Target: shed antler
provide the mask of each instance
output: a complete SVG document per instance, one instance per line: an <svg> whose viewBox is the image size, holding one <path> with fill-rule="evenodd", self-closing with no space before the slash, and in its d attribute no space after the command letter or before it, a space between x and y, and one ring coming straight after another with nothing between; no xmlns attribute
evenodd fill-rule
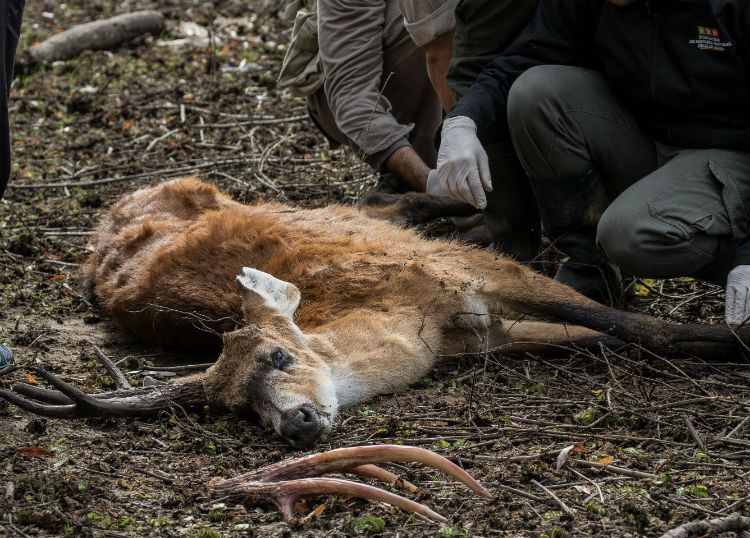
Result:
<svg viewBox="0 0 750 538"><path fill-rule="evenodd" d="M483 486L462 469L436 453L422 448L396 445L380 445L338 449L272 465L226 480L215 478L209 484L210 496L236 498L252 501L273 501L288 521L293 517L295 504L301 497L321 495L345 495L383 502L421 515L434 521L447 522L444 517L422 504L373 486L345 479L319 477L329 473L347 473L370 477L389 482L411 491L417 490L411 483L400 481L396 475L374 464L392 462L416 462L435 468L461 482L479 495L488 498L493 497Z"/></svg>
<svg viewBox="0 0 750 538"><path fill-rule="evenodd" d="M21 408L36 414L56 418L76 418L106 416L136 416L152 414L168 407L172 404L189 405L198 405L206 402L204 386L201 378L179 383L162 384L146 387L132 387L121 370L95 346L96 357L105 368L115 383L116 390L108 392L90 395L71 385L41 367L35 368L36 372L57 390L51 390L24 383L16 383L10 390L0 390L0 397Z"/></svg>

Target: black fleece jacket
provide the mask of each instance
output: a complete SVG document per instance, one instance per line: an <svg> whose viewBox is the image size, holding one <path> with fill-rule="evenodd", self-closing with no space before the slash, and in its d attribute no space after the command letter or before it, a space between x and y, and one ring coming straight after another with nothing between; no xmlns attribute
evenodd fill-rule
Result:
<svg viewBox="0 0 750 538"><path fill-rule="evenodd" d="M750 151L750 0L638 0L624 7L618 7L602 0L542 0L530 24L506 52L488 65L467 94L457 104L449 116L469 116L477 124L479 138L485 144L507 137L507 98L511 85L522 72L536 65L555 64L588 67L602 72L616 94L635 117L644 132L662 143L685 148L717 147Z"/></svg>

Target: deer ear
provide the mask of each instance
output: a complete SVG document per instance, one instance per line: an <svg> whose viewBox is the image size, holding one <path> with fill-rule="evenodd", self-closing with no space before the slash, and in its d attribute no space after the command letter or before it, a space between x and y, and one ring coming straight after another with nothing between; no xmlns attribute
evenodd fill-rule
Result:
<svg viewBox="0 0 750 538"><path fill-rule="evenodd" d="M292 317L299 306L301 295L299 289L293 284L280 280L269 274L249 267L244 267L241 275L236 277L242 293L245 310L252 310L253 302L259 301L267 307Z"/></svg>

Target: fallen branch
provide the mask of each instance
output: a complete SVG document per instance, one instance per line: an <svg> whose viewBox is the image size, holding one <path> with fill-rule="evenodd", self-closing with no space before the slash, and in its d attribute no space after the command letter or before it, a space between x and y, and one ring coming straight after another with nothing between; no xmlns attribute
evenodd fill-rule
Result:
<svg viewBox="0 0 750 538"><path fill-rule="evenodd" d="M740 514L734 514L727 517L707 520L695 521L684 524L664 534L661 538L689 538L729 532L734 532L741 538L750 537L750 518L741 516Z"/></svg>
<svg viewBox="0 0 750 538"><path fill-rule="evenodd" d="M145 33L158 34L164 29L165 21L164 16L158 11L139 11L78 25L51 37L45 41L32 47L28 52L26 61L32 65L46 64L75 57L86 50L95 50L112 49Z"/></svg>

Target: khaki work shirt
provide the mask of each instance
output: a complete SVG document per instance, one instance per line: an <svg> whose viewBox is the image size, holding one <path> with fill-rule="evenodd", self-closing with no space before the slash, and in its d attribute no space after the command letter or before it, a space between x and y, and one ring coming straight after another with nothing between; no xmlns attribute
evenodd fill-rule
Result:
<svg viewBox="0 0 750 538"><path fill-rule="evenodd" d="M389 74L384 72L384 51L405 37L404 24L396 0L318 0L318 35L321 61L325 75L324 89L326 97L338 127L359 149L366 158L379 155L378 161L383 161L383 157L393 145L404 145L409 134L413 128L413 124L401 125L391 113L391 104L382 93ZM381 164L367 161L376 166Z"/></svg>
<svg viewBox="0 0 750 538"><path fill-rule="evenodd" d="M438 37L454 29L456 24L455 9L460 0L398 0L399 7L405 19L405 26L416 45L421 47L433 41Z"/></svg>

